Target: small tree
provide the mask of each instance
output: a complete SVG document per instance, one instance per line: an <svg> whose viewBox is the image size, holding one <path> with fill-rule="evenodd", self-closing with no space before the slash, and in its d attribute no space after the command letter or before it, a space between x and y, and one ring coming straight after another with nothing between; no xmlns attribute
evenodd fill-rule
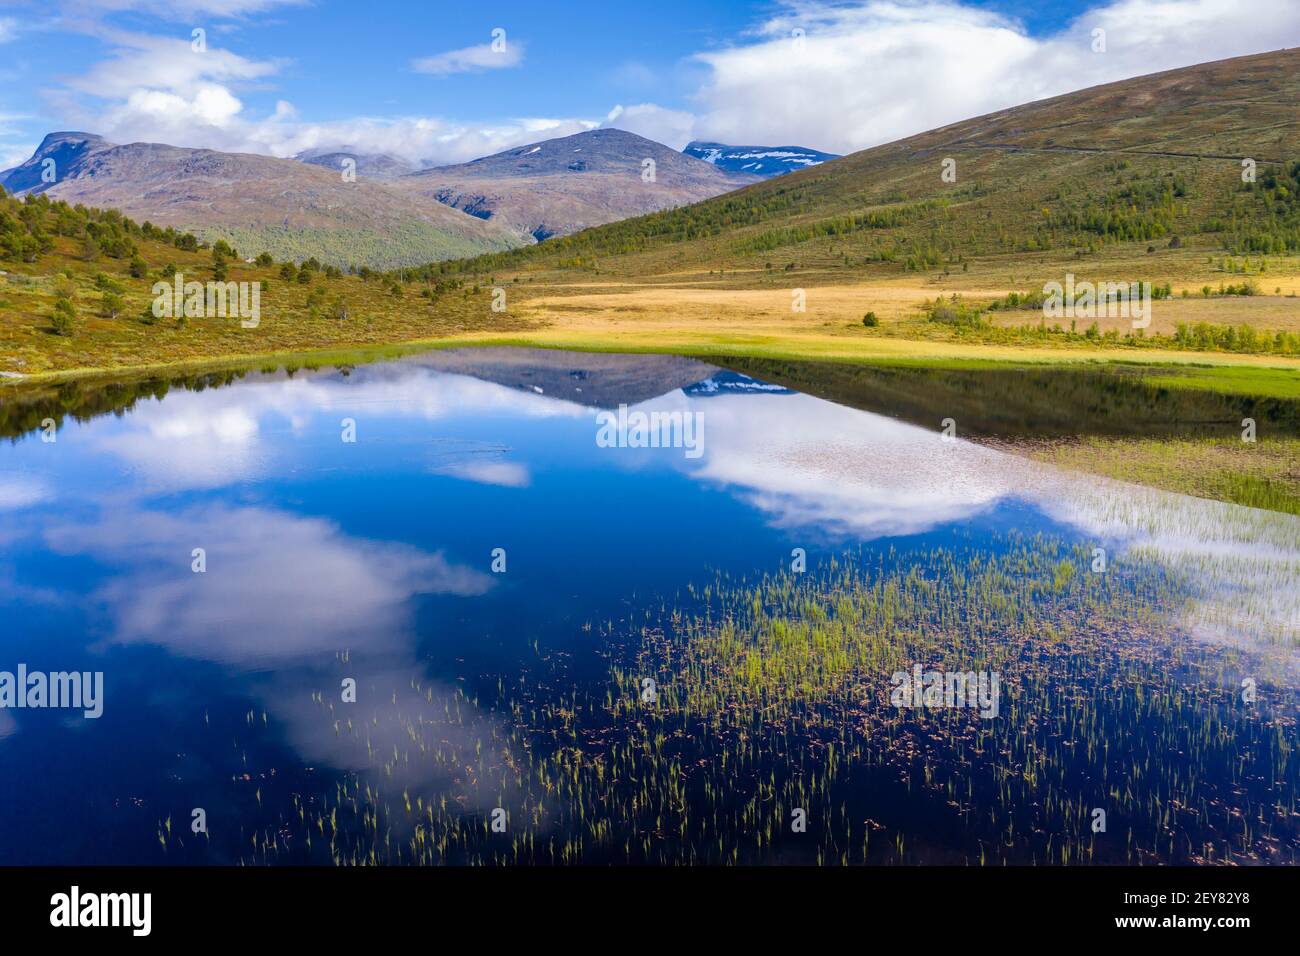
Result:
<svg viewBox="0 0 1300 956"><path fill-rule="evenodd" d="M130 261L129 268L129 272L132 277L138 279L146 277L148 266L144 259L138 255L134 255Z"/></svg>
<svg viewBox="0 0 1300 956"><path fill-rule="evenodd" d="M75 307L70 299L59 297L55 303L52 314L52 326L56 334L63 336L69 336L73 334L76 315Z"/></svg>
<svg viewBox="0 0 1300 956"><path fill-rule="evenodd" d="M123 297L119 294L107 290L102 297L102 309L104 318L115 319L123 310L125 305Z"/></svg>

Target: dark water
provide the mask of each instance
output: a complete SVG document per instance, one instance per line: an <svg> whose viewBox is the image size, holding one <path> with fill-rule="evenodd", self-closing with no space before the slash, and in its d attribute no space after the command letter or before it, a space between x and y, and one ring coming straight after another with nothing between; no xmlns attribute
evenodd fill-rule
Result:
<svg viewBox="0 0 1300 956"><path fill-rule="evenodd" d="M766 382L757 366L731 372L683 359L465 350L351 368L278 372L56 391L3 411L12 442L0 448L0 670L103 672L102 717L54 708L0 709L0 863L233 862L256 857L249 834L275 829L345 779L436 800L464 784L452 769L411 759L403 723L414 712L474 701L483 721L507 721L511 687L554 687L557 661L572 684L599 687L611 669L610 634L633 631L666 606L692 608L692 584L786 569L798 547L814 569L849 548L859 555L918 554L955 546L1005 550L1008 533L1114 550L1147 547L1205 579L1199 613L1177 623L1186 640L1270 650L1276 687L1289 687L1299 547L1295 519L1157 493L1147 496L1029 467L1017 458L940 436L934 384L910 382L890 415L859 410ZM693 447L601 447L599 412L620 407L700 417ZM174 841L169 830L187 836L195 807L207 811L209 841ZM770 369L772 381L827 380L789 366ZM901 391L898 379L877 381L867 407ZM355 713L339 700L342 677L357 681ZM1200 414L1237 416L1241 404ZM193 571L195 549L203 549L205 571ZM354 715L364 734L339 730ZM389 726L374 714L404 715Z"/></svg>

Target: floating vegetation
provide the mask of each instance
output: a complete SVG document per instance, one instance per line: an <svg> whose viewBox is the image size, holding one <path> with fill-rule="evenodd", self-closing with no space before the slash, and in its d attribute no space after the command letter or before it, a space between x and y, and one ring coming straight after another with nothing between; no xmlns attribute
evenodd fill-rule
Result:
<svg viewBox="0 0 1300 956"><path fill-rule="evenodd" d="M1191 641L1180 625L1195 589L1174 566L1127 560L1096 574L1090 551L1046 536L1012 536L993 548L966 546L846 554L807 574L780 573L749 582L721 576L681 597L678 606L643 610L620 626L604 625L608 679L578 678L559 654L534 673L500 677L489 701L459 689L445 700L441 717L404 714L401 706L343 720L321 694L313 698L334 731L365 741L372 769L346 773L311 793L265 772L236 782L273 807L293 807L243 835L242 863L429 864L723 863L1020 864L1295 863L1300 850L1295 689L1257 676L1251 651ZM967 707L901 707L891 704L892 675L919 665L929 671L996 673L1002 694L995 717ZM400 723L402 743L385 752L372 745L382 720ZM169 854L199 853L201 849L159 827ZM426 765L440 784L413 785L409 770ZM414 680L411 689L433 704L435 692Z"/></svg>

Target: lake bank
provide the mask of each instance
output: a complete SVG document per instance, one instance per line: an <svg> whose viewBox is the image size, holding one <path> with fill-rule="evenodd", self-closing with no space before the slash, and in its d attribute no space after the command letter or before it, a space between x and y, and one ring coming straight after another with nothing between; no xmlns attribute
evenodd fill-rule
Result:
<svg viewBox="0 0 1300 956"><path fill-rule="evenodd" d="M957 436L1080 472L1250 507L1300 513L1300 403L1295 372L1258 366L1159 365L1127 362L1017 363L989 360L807 360L752 355L719 347L713 351L682 356L681 360L704 360L855 408L887 414L936 431L950 418ZM299 353L131 370L131 374L107 373L64 375L0 385L0 436L14 439L51 421L57 429L67 417L82 420L132 407L141 398L162 398L172 389L199 390L233 384L252 372L288 375L334 368L345 371L368 363L439 356L444 363L465 347L461 339L425 344ZM553 348L533 351L511 344L494 346L490 351L545 356L564 364L567 352ZM620 361L620 352L573 352L584 361ZM1241 424L1255 422L1249 441Z"/></svg>
<svg viewBox="0 0 1300 956"><path fill-rule="evenodd" d="M1195 387L1227 392L1245 390L1278 397L1300 397L1300 361L1270 356L1165 350L1083 349L988 345L810 333L782 334L647 327L595 329L567 326L545 326L527 331L481 331L430 338L329 343L320 347L256 350L215 348L194 356L159 362L121 362L26 373L8 372L0 380L0 398L7 388L107 377L255 367L264 363L332 364L373 361L426 350L486 346L497 346L624 354L674 354L706 361L726 357L873 365L912 365L940 368L972 368L1137 366L1164 370L1171 386Z"/></svg>

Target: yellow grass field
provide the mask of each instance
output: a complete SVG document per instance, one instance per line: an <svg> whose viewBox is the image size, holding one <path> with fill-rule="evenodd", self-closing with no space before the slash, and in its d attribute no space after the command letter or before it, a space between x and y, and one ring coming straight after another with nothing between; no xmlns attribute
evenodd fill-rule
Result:
<svg viewBox="0 0 1300 956"><path fill-rule="evenodd" d="M1156 349L1130 350L1101 347L990 345L889 335L891 325L912 324L922 303L936 294L928 284L900 281L854 285L811 286L805 289L806 312L792 312L790 287L753 289L608 282L575 284L525 300L516 314L530 326L526 331L480 331L457 341L508 341L545 347L639 351L651 350L711 354L733 351L752 356L844 360L932 359L1016 362L1109 361L1243 365L1300 369L1300 360L1268 355L1244 355ZM1153 330L1168 334L1179 321L1248 322L1263 328L1300 329L1300 300L1270 297L1257 299L1174 300L1155 303ZM864 329L861 317L873 310L882 322L881 330ZM950 287L942 291L987 298L987 289ZM1034 322L1038 313L1025 313L1019 322Z"/></svg>

